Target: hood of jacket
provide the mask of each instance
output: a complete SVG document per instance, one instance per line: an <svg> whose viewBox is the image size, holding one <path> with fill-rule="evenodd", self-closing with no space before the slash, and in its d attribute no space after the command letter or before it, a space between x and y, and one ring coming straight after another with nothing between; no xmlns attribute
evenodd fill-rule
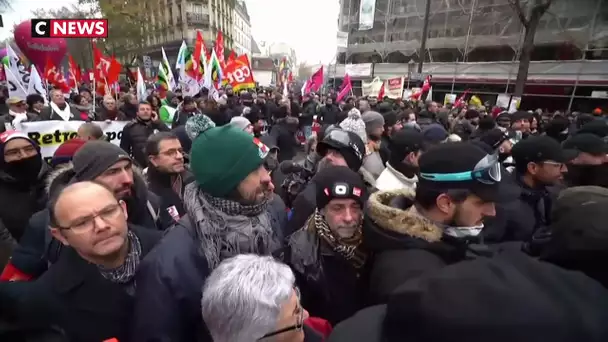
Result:
<svg viewBox="0 0 608 342"><path fill-rule="evenodd" d="M439 227L411 211L414 201L415 191L407 189L373 193L370 197L367 204L364 226L365 245L373 251L392 249L401 249L407 247L421 247L428 244L441 241L443 232Z"/></svg>

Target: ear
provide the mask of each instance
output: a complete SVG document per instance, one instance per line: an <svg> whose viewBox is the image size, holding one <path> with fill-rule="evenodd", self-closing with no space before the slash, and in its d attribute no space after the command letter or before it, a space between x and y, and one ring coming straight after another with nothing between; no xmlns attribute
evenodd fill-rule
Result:
<svg viewBox="0 0 608 342"><path fill-rule="evenodd" d="M121 207L126 221L128 219L128 215L126 202L120 199L119 204Z"/></svg>
<svg viewBox="0 0 608 342"><path fill-rule="evenodd" d="M51 235L56 239L66 246L70 246L68 242L62 234L60 229L52 227L49 227Z"/></svg>
<svg viewBox="0 0 608 342"><path fill-rule="evenodd" d="M537 172L538 168L538 164L531 162L530 161L527 165L527 170L529 174L535 175Z"/></svg>
<svg viewBox="0 0 608 342"><path fill-rule="evenodd" d="M451 212L452 207L453 203L451 199L447 194L444 193L439 195L436 199L436 206L441 213L447 214Z"/></svg>
<svg viewBox="0 0 608 342"><path fill-rule="evenodd" d="M148 159L151 164L156 167L157 166L155 162L156 156L152 155L151 155L147 157L149 158Z"/></svg>

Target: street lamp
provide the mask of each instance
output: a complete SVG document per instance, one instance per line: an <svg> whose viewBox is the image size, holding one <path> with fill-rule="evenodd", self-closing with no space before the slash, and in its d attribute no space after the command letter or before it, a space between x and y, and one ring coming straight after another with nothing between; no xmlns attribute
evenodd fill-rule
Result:
<svg viewBox="0 0 608 342"><path fill-rule="evenodd" d="M410 60L408 63L408 76L407 89L411 88L410 87L410 81L412 77L412 75L416 66L415 60L411 59Z"/></svg>

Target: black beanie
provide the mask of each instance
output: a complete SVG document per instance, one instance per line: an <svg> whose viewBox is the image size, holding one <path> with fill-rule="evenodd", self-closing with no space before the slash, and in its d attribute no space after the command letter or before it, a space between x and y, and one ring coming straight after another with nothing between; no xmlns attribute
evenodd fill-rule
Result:
<svg viewBox="0 0 608 342"><path fill-rule="evenodd" d="M114 164L125 159L131 161L131 159L125 151L118 146L105 141L89 141L76 152L72 160L75 174L74 177L76 181L88 181L93 180L104 172Z"/></svg>
<svg viewBox="0 0 608 342"><path fill-rule="evenodd" d="M398 121L397 114L395 111L388 111L390 112L383 113L383 115L385 123L384 127L390 127L394 126L397 122Z"/></svg>
<svg viewBox="0 0 608 342"><path fill-rule="evenodd" d="M321 170L314 176L316 187L316 208L323 209L332 199L341 198L348 198L357 201L363 209L368 196L366 187L361 176L356 172L345 166L331 166Z"/></svg>

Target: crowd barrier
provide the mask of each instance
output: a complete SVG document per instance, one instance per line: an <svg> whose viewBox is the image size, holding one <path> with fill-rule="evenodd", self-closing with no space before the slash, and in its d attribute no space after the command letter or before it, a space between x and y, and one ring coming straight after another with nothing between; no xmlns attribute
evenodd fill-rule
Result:
<svg viewBox="0 0 608 342"><path fill-rule="evenodd" d="M48 161L59 146L66 141L76 137L78 128L85 122L82 121L40 121L36 122L30 122L22 123L16 128L20 131L27 133L28 136L39 144L42 157ZM123 127L130 121L113 121L109 122L99 121L94 122L102 128L108 139L108 141L116 145L120 145Z"/></svg>

